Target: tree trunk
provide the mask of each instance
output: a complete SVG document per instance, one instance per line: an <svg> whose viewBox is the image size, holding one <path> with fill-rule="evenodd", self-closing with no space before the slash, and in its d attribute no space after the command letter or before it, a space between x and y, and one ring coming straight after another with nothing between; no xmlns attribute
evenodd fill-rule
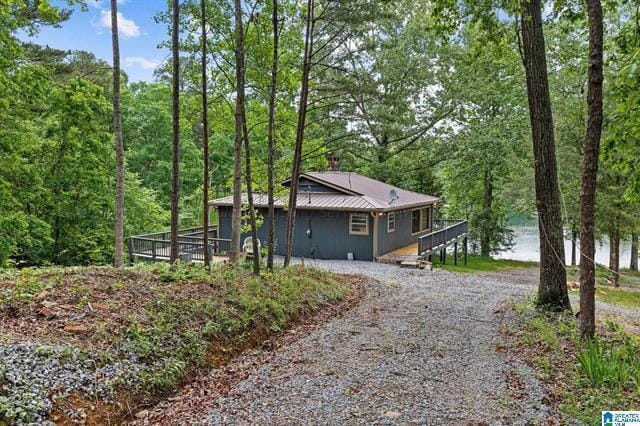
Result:
<svg viewBox="0 0 640 426"><path fill-rule="evenodd" d="M293 241L295 229L296 205L299 183L299 178L301 165L302 149L308 104L309 82L311 66L311 58L313 50L313 36L315 20L314 15L314 0L307 0L307 13L304 52L303 67L296 134L296 141L292 168L288 210L288 216L286 234L286 249L284 263L285 268L290 264L293 251Z"/></svg>
<svg viewBox="0 0 640 426"><path fill-rule="evenodd" d="M577 235L578 233L576 229L572 229L571 232L571 264L572 266L576 266L577 260Z"/></svg>
<svg viewBox="0 0 640 426"><path fill-rule="evenodd" d="M273 270L273 262L275 247L275 223L274 188L275 183L274 179L275 157L275 113L277 93L278 52L279 44L278 13L278 0L273 0L272 4L273 54L271 73L271 83L269 99L268 126L268 166L267 170L268 176L268 239L267 244L268 248L267 257L267 270Z"/></svg>
<svg viewBox="0 0 640 426"><path fill-rule="evenodd" d="M484 178L483 212L482 214L483 220L480 239L480 249L482 257L489 257L491 252L489 222L492 214L493 192L493 182L491 172L485 169Z"/></svg>
<svg viewBox="0 0 640 426"><path fill-rule="evenodd" d="M170 262L175 263L178 258L178 217L179 213L178 209L179 199L179 105L180 85L179 52L179 0L172 0L172 66L173 70L172 85L173 90L172 97L172 128L173 132L172 147L172 184L171 207L171 232L170 255Z"/></svg>
<svg viewBox="0 0 640 426"><path fill-rule="evenodd" d="M603 24L602 9L600 0L587 0L589 28L588 89L588 121L584 152L581 197L580 260L580 311L579 324L581 336L585 338L593 338L595 331L595 216L596 188L599 152L603 115L602 93L603 77Z"/></svg>
<svg viewBox="0 0 640 426"><path fill-rule="evenodd" d="M631 252L630 269L633 271L638 271L638 234L634 232L631 236Z"/></svg>
<svg viewBox="0 0 640 426"><path fill-rule="evenodd" d="M207 45L206 22L206 0L201 0L201 68L202 112L203 142L203 226L203 238L204 262L206 269L210 268L209 235L209 138L208 115L207 76Z"/></svg>
<svg viewBox="0 0 640 426"><path fill-rule="evenodd" d="M619 287L619 276L620 254L620 231L617 219L617 217L614 222L614 227L610 235L610 262L609 267L611 274L611 279L615 287Z"/></svg>
<svg viewBox="0 0 640 426"><path fill-rule="evenodd" d="M243 119L242 116L242 107L244 104L244 99L240 100L238 92L236 97L235 118L235 141L234 146L233 195L232 227L230 257L230 263L237 264L239 260L240 249L242 206L242 182L241 178L242 170ZM235 49L236 71L236 91L244 90L244 35L242 17L242 8L240 0L235 0Z"/></svg>
<svg viewBox="0 0 640 426"><path fill-rule="evenodd" d="M119 41L117 15L117 0L111 0L111 11L113 59L113 110L115 145L116 167L116 188L115 211L115 227L114 266L121 269L124 265L124 198L125 192L124 183L125 177L124 150L122 134L121 112L120 99L120 62Z"/></svg>
<svg viewBox="0 0 640 426"><path fill-rule="evenodd" d="M248 132L246 122L246 113L243 105L243 129L245 152L245 177L246 183L249 220L251 231L253 255L253 271L254 275L260 275L260 252L258 242L256 216L253 198L251 170L251 157L250 144L248 136ZM243 91L243 100L244 98L244 89Z"/></svg>
<svg viewBox="0 0 640 426"><path fill-rule="evenodd" d="M535 185L540 235L540 279L538 291L538 303L551 309L558 310L571 309L567 292L562 221L555 149L551 103L549 92L544 38L542 24L540 0L521 0L522 17L521 21L525 68L532 134L535 169Z"/></svg>

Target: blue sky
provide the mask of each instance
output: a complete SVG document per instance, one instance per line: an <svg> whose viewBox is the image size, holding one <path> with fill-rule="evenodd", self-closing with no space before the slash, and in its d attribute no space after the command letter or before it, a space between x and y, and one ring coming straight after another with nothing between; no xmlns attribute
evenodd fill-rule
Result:
<svg viewBox="0 0 640 426"><path fill-rule="evenodd" d="M168 49L157 47L160 43L168 39L166 25L153 20L157 12L166 10L167 5L166 0L118 0L121 65L131 81L152 81L154 69L170 54ZM112 64L112 52L110 26L110 13L109 0L88 0L89 6L86 12L76 8L68 21L62 23L60 28L43 28L33 39L23 35L22 39L64 50L84 50L92 52L99 58ZM54 4L61 3L54 0Z"/></svg>

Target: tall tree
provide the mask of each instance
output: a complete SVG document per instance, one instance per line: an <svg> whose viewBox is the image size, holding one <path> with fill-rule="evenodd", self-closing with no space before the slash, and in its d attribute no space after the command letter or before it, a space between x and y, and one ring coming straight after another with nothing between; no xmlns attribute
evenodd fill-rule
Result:
<svg viewBox="0 0 640 426"><path fill-rule="evenodd" d="M170 262L175 263L178 258L178 253L179 197L179 153L180 125L179 121L180 93L179 37L180 13L179 9L180 5L179 0L172 0L172 108L172 184L171 207L171 235Z"/></svg>
<svg viewBox="0 0 640 426"><path fill-rule="evenodd" d="M588 93L588 120L584 151L581 198L580 255L580 330L582 338L593 338L595 331L595 214L596 188L600 142L603 118L603 96L602 92L603 80L603 23L602 8L600 0L587 0L587 7L589 30Z"/></svg>
<svg viewBox="0 0 640 426"><path fill-rule="evenodd" d="M314 14L315 0L307 0L306 23L303 60L303 65L301 85L296 132L296 138L292 168L290 189L289 194L288 210L286 230L286 248L284 262L284 267L289 266L293 252L293 241L295 228L296 206L299 184L299 177L301 169L303 143L306 123L306 117L308 106L309 84L313 52L313 40L314 26L316 21Z"/></svg>
<svg viewBox="0 0 640 426"><path fill-rule="evenodd" d="M242 219L242 149L244 139L243 124L244 94L244 34L242 16L242 5L240 0L235 0L234 5L235 27L236 94L235 113L235 131L234 154L233 183L233 203L232 222L231 239L230 262L235 264L239 262Z"/></svg>
<svg viewBox="0 0 640 426"><path fill-rule="evenodd" d="M638 271L638 233L634 231L631 235L631 248L630 269L633 271Z"/></svg>
<svg viewBox="0 0 640 426"><path fill-rule="evenodd" d="M243 104L242 111L242 123L245 153L245 177L247 192L247 200L249 221L251 236L253 259L252 259L254 275L260 275L260 250L257 232L257 220L254 204L252 184L251 161L251 152L248 128L247 130L246 111ZM244 99L244 89L242 98Z"/></svg>
<svg viewBox="0 0 640 426"><path fill-rule="evenodd" d="M278 0L272 0L272 7L273 52L271 71L271 77L268 112L268 163L267 167L268 189L268 217L267 224L268 228L267 235L267 269L272 271L274 258L275 244L275 212L274 189L275 181L274 176L276 147L275 146L275 116L277 93L278 58L279 40L278 15Z"/></svg>
<svg viewBox="0 0 640 426"><path fill-rule="evenodd" d="M521 0L521 26L523 50L523 57L527 86L532 135L534 159L536 202L540 235L540 279L538 291L538 304L557 310L571 310L567 289L564 253L564 243L557 168L555 152L555 144L552 111L549 90L544 36L543 31L541 5L540 0Z"/></svg>
<svg viewBox="0 0 640 426"><path fill-rule="evenodd" d="M120 60L117 9L117 0L111 0L111 21L113 64L113 113L115 144L116 168L115 220L115 241L114 266L121 269L124 265L123 255L124 249L124 200L125 192L124 183L125 177L124 154L124 149L122 135L122 129L120 97L121 88L120 79Z"/></svg>
<svg viewBox="0 0 640 426"><path fill-rule="evenodd" d="M257 232L257 220L253 197L251 165L251 149L247 124L246 101L245 89L246 81L246 74L244 44L244 32L241 44L237 45L237 50L240 54L235 57L241 59L236 64L236 68L242 72L237 74L237 104L240 109L240 115L242 126L242 134L244 142L245 162L245 181L247 192L247 201L248 219L250 227L253 257L252 261L254 275L260 275L260 254L259 242ZM251 22L252 16L248 21Z"/></svg>
<svg viewBox="0 0 640 426"><path fill-rule="evenodd" d="M204 263L206 268L210 268L209 245L209 136L207 86L207 36L206 13L206 0L201 0L200 4L201 12L201 79L202 117L203 167L203 224L204 230L203 235Z"/></svg>

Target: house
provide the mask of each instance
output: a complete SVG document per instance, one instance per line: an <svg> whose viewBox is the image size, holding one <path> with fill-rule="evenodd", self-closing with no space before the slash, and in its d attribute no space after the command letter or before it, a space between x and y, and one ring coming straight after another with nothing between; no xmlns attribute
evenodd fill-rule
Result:
<svg viewBox="0 0 640 426"><path fill-rule="evenodd" d="M430 233L434 227L434 209L440 198L406 190L351 172L328 171L304 173L300 175L293 252L294 256L311 258L373 260L382 255L417 242L420 237ZM212 200L209 204L217 210L218 224L218 238L230 240L233 196ZM275 222L276 254L284 255L287 217L287 196L275 199L276 216ZM254 193L254 202L257 213L267 219L267 194ZM264 244L267 238L267 227L265 219L258 230L258 237ZM290 186L291 180L282 182L285 187ZM243 194L243 204L247 195Z"/></svg>

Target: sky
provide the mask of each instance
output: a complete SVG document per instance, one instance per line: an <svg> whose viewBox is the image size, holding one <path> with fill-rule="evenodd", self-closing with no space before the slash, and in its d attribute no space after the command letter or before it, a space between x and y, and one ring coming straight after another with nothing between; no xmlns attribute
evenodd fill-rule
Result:
<svg viewBox="0 0 640 426"><path fill-rule="evenodd" d="M170 51L165 48L158 48L159 44L168 39L166 24L154 22L154 17L158 11L166 10L167 4L166 0L118 0L118 21L120 40L121 67L128 75L130 81L153 81L153 73L155 68L169 57ZM87 50L111 64L112 58L110 4L110 0L87 0L89 10L85 12L76 7L68 21L62 23L60 28L45 27L36 36L31 38L23 34L21 39L63 50ZM58 5L63 3L53 0L53 4Z"/></svg>

